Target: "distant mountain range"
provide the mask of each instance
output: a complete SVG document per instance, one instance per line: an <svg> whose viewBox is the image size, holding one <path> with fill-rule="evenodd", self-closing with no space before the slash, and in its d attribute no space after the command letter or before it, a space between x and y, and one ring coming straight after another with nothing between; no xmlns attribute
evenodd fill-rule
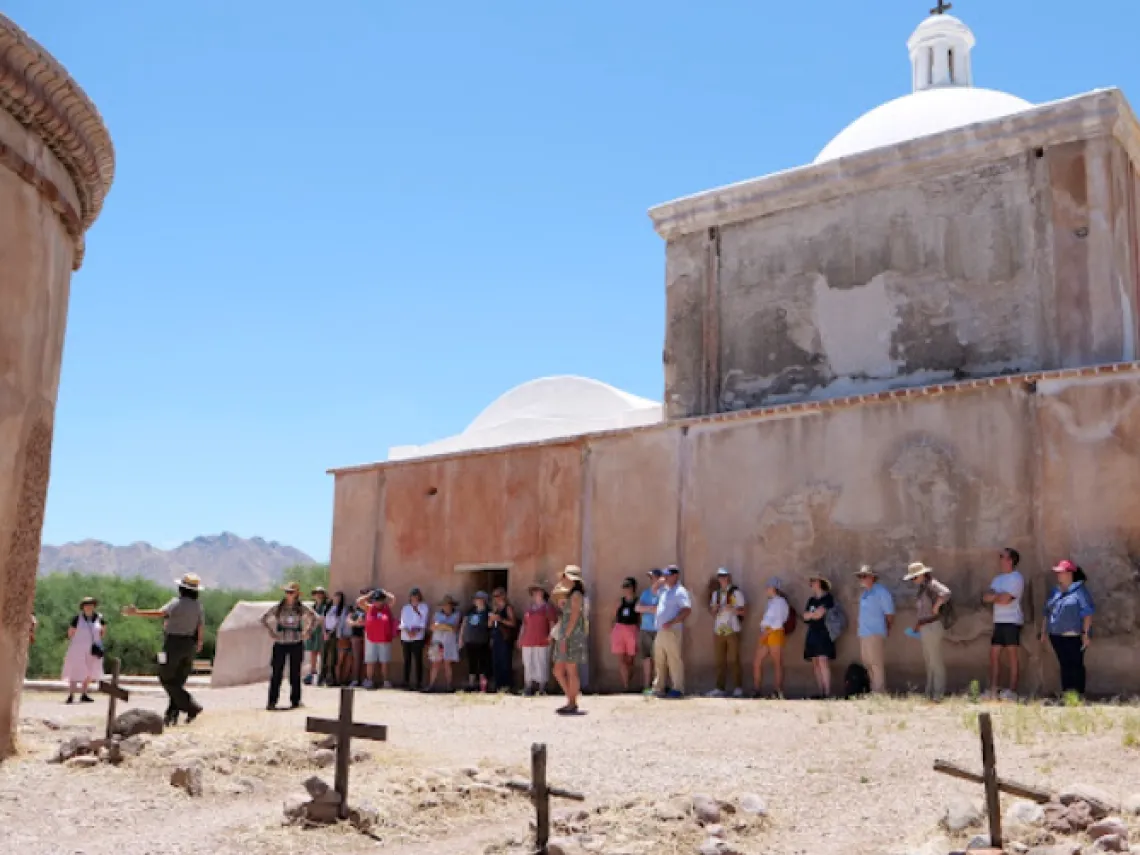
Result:
<svg viewBox="0 0 1140 855"><path fill-rule="evenodd" d="M93 539L56 546L46 545L41 547L39 573L43 576L54 572L111 575L128 578L140 576L167 586L187 572L199 574L205 586L258 591L266 590L281 579L284 570L295 565L313 565L317 563L312 557L293 547L256 537L247 539L227 532L218 535L198 537L170 550L163 550L143 541L120 547Z"/></svg>

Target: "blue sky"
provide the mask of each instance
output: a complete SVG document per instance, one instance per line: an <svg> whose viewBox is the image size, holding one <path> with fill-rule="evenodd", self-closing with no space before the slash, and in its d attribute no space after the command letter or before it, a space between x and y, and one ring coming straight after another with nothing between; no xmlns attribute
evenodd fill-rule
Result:
<svg viewBox="0 0 1140 855"><path fill-rule="evenodd" d="M117 543L145 540L163 546L223 530L281 540L326 559L332 512L331 466L380 460L390 445L427 442L457 432L502 391L536 376L567 373L592 376L654 400L662 397L663 248L646 215L648 207L675 197L808 162L849 120L910 88L905 41L932 2L803 3L582 0L575 2L288 2L196 0L178 3L8 0L4 11L64 62L100 107L117 146L117 177L73 288L60 396L45 542L93 537ZM1114 84L1140 98L1133 37L1140 15L1124 0L1085 5L959 0L954 9L977 33L975 83L1040 102Z"/></svg>

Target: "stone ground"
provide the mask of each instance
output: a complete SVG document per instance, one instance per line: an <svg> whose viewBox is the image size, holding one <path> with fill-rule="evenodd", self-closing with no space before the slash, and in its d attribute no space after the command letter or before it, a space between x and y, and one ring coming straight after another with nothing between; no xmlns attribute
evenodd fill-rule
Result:
<svg viewBox="0 0 1140 855"><path fill-rule="evenodd" d="M995 717L1000 775L1055 790L1077 782L1101 788L1122 801L1140 791L1140 708L1131 705L1064 708L951 701L937 707L910 699L839 702L706 700L662 701L631 697L586 697L587 716L564 720L552 714L559 700L472 696L423 696L394 691L357 693L356 720L389 725L389 743L353 743L371 755L353 765L350 801L371 803L382 817L371 838L346 828L306 830L282 825L282 805L312 773L332 780L304 731L305 715L335 716L337 691L307 688L305 710L275 713L264 712L264 686L196 693L208 710L199 721L151 739L141 756L116 767L72 768L46 763L62 739L87 727L100 729L105 704L66 707L59 695L25 694L22 710L23 755L0 766L0 825L6 837L3 849L25 855L93 855L213 853L220 855L345 855L382 850L399 855L524 853L531 810L524 797L502 795L496 783L527 775L531 742L548 743L551 783L587 793L586 849L616 855L695 853L707 835L684 812L697 792L734 804L742 794L759 794L770 812L763 822L740 813L723 818L727 838L739 853L868 853L943 852L967 836L945 838L937 826L947 804L965 797L980 801L981 788L932 772L935 757L980 769L975 713L990 708ZM205 794L194 799L168 783L174 766L197 761L205 770ZM129 705L161 711L162 696L138 693Z"/></svg>

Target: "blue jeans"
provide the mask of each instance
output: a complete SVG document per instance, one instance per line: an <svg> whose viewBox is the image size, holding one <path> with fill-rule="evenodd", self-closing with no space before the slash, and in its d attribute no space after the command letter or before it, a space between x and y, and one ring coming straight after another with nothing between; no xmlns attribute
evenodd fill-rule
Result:
<svg viewBox="0 0 1140 855"><path fill-rule="evenodd" d="M492 638L492 658L494 689L497 691L513 689L513 676L512 672L513 656L513 645L496 632Z"/></svg>

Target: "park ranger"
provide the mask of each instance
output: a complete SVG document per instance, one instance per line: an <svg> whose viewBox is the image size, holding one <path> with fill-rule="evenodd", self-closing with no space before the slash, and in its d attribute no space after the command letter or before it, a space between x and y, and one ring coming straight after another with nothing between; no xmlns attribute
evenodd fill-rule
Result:
<svg viewBox="0 0 1140 855"><path fill-rule="evenodd" d="M177 725L180 712L186 714L188 724L202 712L202 708L185 689L185 684L192 672L195 655L202 651L204 640L204 609L198 598L202 587L200 578L196 574L188 573L178 580L178 596L158 610L140 610L133 605L125 606L122 615L164 620L164 636L163 649L159 656L159 680L169 696L169 702L165 716L165 725Z"/></svg>

